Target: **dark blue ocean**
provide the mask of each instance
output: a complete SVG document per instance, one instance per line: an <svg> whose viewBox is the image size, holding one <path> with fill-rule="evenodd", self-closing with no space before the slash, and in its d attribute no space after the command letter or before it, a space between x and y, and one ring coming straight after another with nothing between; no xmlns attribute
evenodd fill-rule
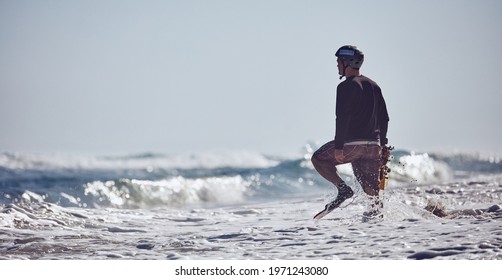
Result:
<svg viewBox="0 0 502 280"><path fill-rule="evenodd" d="M329 184L317 175L309 160L312 149L308 146L305 152L297 157L284 158L247 152L210 153L199 155L169 155L150 153L119 156L78 156L59 154L34 154L6 153L0 154L0 205L19 204L34 202L47 202L66 207L98 208L102 207L125 208L183 207L192 205L211 206L230 204L248 203L258 200L273 200L325 191L330 188ZM502 162L499 157L457 153L453 154L416 153L404 150L395 150L393 154L390 177L390 187L402 185L416 185L445 182L483 175L502 174ZM342 166L341 171L350 182L352 177L350 166Z"/></svg>

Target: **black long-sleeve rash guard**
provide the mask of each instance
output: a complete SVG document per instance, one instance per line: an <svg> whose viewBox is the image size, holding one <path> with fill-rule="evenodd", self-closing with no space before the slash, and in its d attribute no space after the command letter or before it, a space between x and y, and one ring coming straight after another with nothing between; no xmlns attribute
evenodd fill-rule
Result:
<svg viewBox="0 0 502 280"><path fill-rule="evenodd" d="M387 133L389 118L385 102L380 88L375 82L368 78L362 75L358 76L349 77L338 85L337 89L336 104L336 122L335 145L335 149L342 149L344 144L351 141L365 140L370 141L380 141L381 146L387 144Z"/></svg>

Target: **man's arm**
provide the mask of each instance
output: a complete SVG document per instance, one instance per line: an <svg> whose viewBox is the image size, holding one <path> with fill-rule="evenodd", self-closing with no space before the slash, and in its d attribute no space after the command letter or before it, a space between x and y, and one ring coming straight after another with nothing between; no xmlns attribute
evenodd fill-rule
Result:
<svg viewBox="0 0 502 280"><path fill-rule="evenodd" d="M345 141L348 130L348 126L350 118L350 93L343 83L342 83L337 86L336 109L336 120L335 143L335 149L342 150Z"/></svg>
<svg viewBox="0 0 502 280"><path fill-rule="evenodd" d="M382 147L388 143L387 135L389 118L388 113L386 106L386 103L382 95L381 96L380 103L379 107L380 111L378 115L379 118L378 123L379 121L380 137L380 143Z"/></svg>

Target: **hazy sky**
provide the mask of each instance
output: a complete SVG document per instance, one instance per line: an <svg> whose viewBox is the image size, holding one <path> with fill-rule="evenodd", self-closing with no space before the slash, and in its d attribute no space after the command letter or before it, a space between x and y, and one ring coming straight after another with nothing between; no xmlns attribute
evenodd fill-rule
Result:
<svg viewBox="0 0 502 280"><path fill-rule="evenodd" d="M355 44L367 55L361 72L379 83L386 99L390 117L389 142L399 148L423 151L431 150L502 151L502 70L502 1L320 1L310 0L190 1L84 1L0 0L0 152L52 152L106 154L127 154L143 152L192 153L208 151L243 150L277 154L296 153L309 141L327 142L334 137L334 115L336 86L339 82L334 53L343 44Z"/></svg>

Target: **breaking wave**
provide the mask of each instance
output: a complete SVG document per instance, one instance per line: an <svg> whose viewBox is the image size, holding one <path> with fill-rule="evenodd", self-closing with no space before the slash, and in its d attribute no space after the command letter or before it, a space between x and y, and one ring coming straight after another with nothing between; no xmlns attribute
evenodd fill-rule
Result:
<svg viewBox="0 0 502 280"><path fill-rule="evenodd" d="M297 197L330 191L332 187L314 171L310 158L316 147L306 144L304 151L296 157L284 158L247 152L208 153L199 155L167 155L147 153L138 155L105 157L6 153L0 155L0 205L14 205L46 202L65 207L102 208L124 208L128 209L166 207L178 208L199 206L204 207L248 203L258 200L272 200L287 197ZM390 181L389 188L397 188L413 184L426 184L453 181L467 174L502 173L502 163L499 157L484 157L470 154L438 154L418 153L402 150L392 151ZM351 185L355 185L350 165L342 165L339 170Z"/></svg>

